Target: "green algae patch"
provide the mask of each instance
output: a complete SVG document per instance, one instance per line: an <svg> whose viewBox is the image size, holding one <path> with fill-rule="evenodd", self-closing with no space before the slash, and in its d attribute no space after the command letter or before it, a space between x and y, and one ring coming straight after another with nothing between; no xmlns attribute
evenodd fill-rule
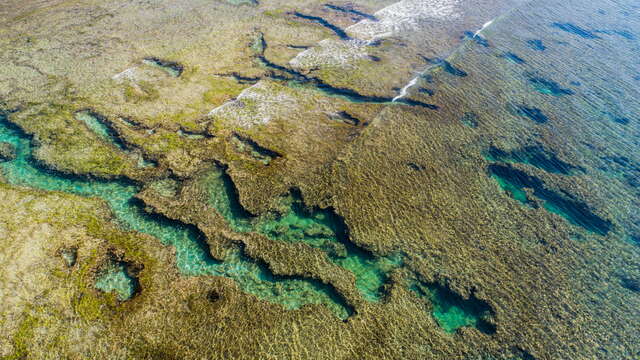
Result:
<svg viewBox="0 0 640 360"><path fill-rule="evenodd" d="M425 283L421 281L415 280L410 285L409 289L421 298L429 301L432 306L431 314L440 327L447 333L455 333L459 328L466 327L473 327L486 334L491 334L495 333L495 326L486 320L492 315L491 307L485 302L476 298L472 294L470 298L466 299L451 290L447 287L434 283Z"/></svg>
<svg viewBox="0 0 640 360"><path fill-rule="evenodd" d="M151 82L142 80L135 83L125 83L123 86L123 93L127 101L137 104L139 103L155 101L155 100L159 99L160 95L158 90L154 86Z"/></svg>
<svg viewBox="0 0 640 360"><path fill-rule="evenodd" d="M176 62L172 61L165 60L154 57L147 57L142 60L143 64L159 68L169 75L173 77L180 77L184 70L184 66Z"/></svg>
<svg viewBox="0 0 640 360"><path fill-rule="evenodd" d="M249 85L239 83L232 78L226 77L216 77L210 81L210 86L208 90L203 93L203 101L214 106L219 106L237 96L237 95Z"/></svg>

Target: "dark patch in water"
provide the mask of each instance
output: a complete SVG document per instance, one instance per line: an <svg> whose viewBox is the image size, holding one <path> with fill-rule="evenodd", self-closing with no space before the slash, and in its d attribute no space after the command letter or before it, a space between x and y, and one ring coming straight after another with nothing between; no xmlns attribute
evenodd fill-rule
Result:
<svg viewBox="0 0 640 360"><path fill-rule="evenodd" d="M609 35L616 35L624 38L628 40L634 40L636 39L634 35L630 32L626 30L594 30L595 33L599 33Z"/></svg>
<svg viewBox="0 0 640 360"><path fill-rule="evenodd" d="M562 23L556 22L552 24L552 26L561 30L581 37L587 39L601 39L594 32L587 30L576 25L571 23Z"/></svg>
<svg viewBox="0 0 640 360"><path fill-rule="evenodd" d="M320 17L309 15L304 14L297 12L292 13L297 17L307 20L313 21L329 29L335 33L340 39L345 40L349 40L350 38L342 29L337 26L330 23L324 19Z"/></svg>
<svg viewBox="0 0 640 360"><path fill-rule="evenodd" d="M527 45L532 49L536 51L544 51L546 50L546 46L543 44L542 40L536 39L532 39L527 41Z"/></svg>
<svg viewBox="0 0 640 360"><path fill-rule="evenodd" d="M536 358L527 351L517 346L513 348L512 349L512 353L520 359L518 360L536 360Z"/></svg>
<svg viewBox="0 0 640 360"><path fill-rule="evenodd" d="M511 114L522 117L525 117L539 124L543 124L548 122L548 118L540 109L532 107L528 107L524 105L518 105L508 104L507 109Z"/></svg>
<svg viewBox="0 0 640 360"><path fill-rule="evenodd" d="M627 125L631 122L629 118L621 116L608 112L604 112L602 113L612 121L619 124L623 125Z"/></svg>
<svg viewBox="0 0 640 360"><path fill-rule="evenodd" d="M640 292L640 280L631 278L629 277L624 276L620 278L620 282L623 287L634 292Z"/></svg>
<svg viewBox="0 0 640 360"><path fill-rule="evenodd" d="M636 188L640 188L640 164L636 163L625 156L613 155L615 156L604 156L600 158L606 163L598 167L599 170L622 176L627 184L631 187Z"/></svg>
<svg viewBox="0 0 640 360"><path fill-rule="evenodd" d="M184 66L176 62L160 59L156 57L147 57L143 59L145 61L165 69L173 76L178 77L181 75L184 70Z"/></svg>
<svg viewBox="0 0 640 360"><path fill-rule="evenodd" d="M556 155L547 151L541 145L535 145L522 148L507 152L492 146L487 151L486 156L489 161L496 162L525 163L536 167L551 173L557 173L567 175L571 174L575 170L584 170L578 167L577 167L558 159Z"/></svg>
<svg viewBox="0 0 640 360"><path fill-rule="evenodd" d="M340 111L340 112L333 114L329 114L329 117L333 120L341 121L350 125L357 126L361 124L361 121L357 118L353 116L346 111Z"/></svg>
<svg viewBox="0 0 640 360"><path fill-rule="evenodd" d="M430 89L421 87L421 88L418 89L419 92L425 94L429 96L433 96L435 94L435 90Z"/></svg>
<svg viewBox="0 0 640 360"><path fill-rule="evenodd" d="M554 81L542 78L543 77L530 77L529 80L530 83L538 92L555 96L571 95L575 92L569 89L562 88L559 84Z"/></svg>
<svg viewBox="0 0 640 360"><path fill-rule="evenodd" d="M480 36L475 36L474 32L469 31L465 31L463 34L462 39L466 39L471 40L480 45L484 47L489 47L490 45L486 39Z"/></svg>
<svg viewBox="0 0 640 360"><path fill-rule="evenodd" d="M441 68L446 72L452 75L459 77L465 77L469 75L466 72L456 67L446 60L437 58L430 58L420 55L426 62L430 64L435 65Z"/></svg>
<svg viewBox="0 0 640 360"><path fill-rule="evenodd" d="M606 235L610 230L612 226L610 221L602 219L591 212L587 205L559 194L546 188L544 183L538 178L507 165L493 164L488 166L489 174L499 179L504 189L508 188L512 196L517 196L513 191L518 191L522 192L526 188L532 189L533 195L544 201L543 208L564 218L572 224L579 226L588 231L601 235Z"/></svg>
<svg viewBox="0 0 640 360"><path fill-rule="evenodd" d="M256 160L262 162L263 164L268 166L272 161L283 156L277 152L271 150L261 146L250 138L240 135L236 133L232 135L231 141L235 146L237 151L248 154Z"/></svg>
<svg viewBox="0 0 640 360"><path fill-rule="evenodd" d="M330 4L325 4L324 6L328 8L336 11L359 16L359 17L368 19L377 22L378 20L375 16L359 11L350 7L342 7Z"/></svg>
<svg viewBox="0 0 640 360"><path fill-rule="evenodd" d="M425 82L430 84L434 83L434 78L432 74L428 74L426 73L421 75L420 74L420 78Z"/></svg>
<svg viewBox="0 0 640 360"><path fill-rule="evenodd" d="M452 290L448 286L437 283L429 283L418 280L412 280L409 289L414 292L420 299L429 301L432 305L432 315L440 327L446 332L451 333L462 327L474 327L483 333L490 335L496 333L496 326L487 320L494 314L490 305L485 301L479 299L472 293L467 300Z"/></svg>
<svg viewBox="0 0 640 360"><path fill-rule="evenodd" d="M222 297L216 290L212 290L208 292L207 293L206 297L208 301L214 303L220 300Z"/></svg>
<svg viewBox="0 0 640 360"><path fill-rule="evenodd" d="M518 64L522 64L526 63L526 61L515 54L511 52L507 52L500 57L502 57L514 63Z"/></svg>
<svg viewBox="0 0 640 360"><path fill-rule="evenodd" d="M410 162L406 165L411 169L415 171L423 171L426 169L424 165L418 164L414 162Z"/></svg>
<svg viewBox="0 0 640 360"><path fill-rule="evenodd" d="M380 62L381 60L381 58L377 56L369 55L368 54L368 59L370 59L372 61L376 62Z"/></svg>
<svg viewBox="0 0 640 360"><path fill-rule="evenodd" d="M298 49L305 50L310 48L310 46L298 45L292 45L290 44L286 47L293 49Z"/></svg>
<svg viewBox="0 0 640 360"><path fill-rule="evenodd" d="M479 118L477 114L473 112L465 112L461 118L461 122L465 125L471 128L477 128L479 124Z"/></svg>
<svg viewBox="0 0 640 360"><path fill-rule="evenodd" d="M466 77L468 74L464 71L460 69L457 68L447 61L446 60L442 60L442 64L441 66L445 72L446 72L452 75L460 77Z"/></svg>

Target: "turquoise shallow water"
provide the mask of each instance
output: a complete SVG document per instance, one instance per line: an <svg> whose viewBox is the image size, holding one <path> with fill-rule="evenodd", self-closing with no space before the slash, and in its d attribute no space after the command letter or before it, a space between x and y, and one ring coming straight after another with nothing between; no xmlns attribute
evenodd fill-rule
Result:
<svg viewBox="0 0 640 360"><path fill-rule="evenodd" d="M287 242L301 242L324 251L330 260L339 266L351 272L356 277L356 285L362 296L368 301L379 301L383 295L383 288L391 271L400 266L402 261L401 256L383 257L377 257L349 241L348 230L341 218L330 209L313 209L305 207L299 194L295 192L283 199L280 212L272 212L259 217L253 217L243 209L238 200L233 183L220 169L213 169L200 180L209 193L209 201L226 219L236 231L244 232L253 231L261 233L272 239Z"/></svg>
<svg viewBox="0 0 640 360"><path fill-rule="evenodd" d="M413 280L410 285L410 290L421 298L429 301L433 307L432 314L437 323L445 331L449 333L455 332L459 327L470 326L478 328L481 332L489 334L495 333L495 326L486 320L491 314L491 310L488 304L477 299L472 295L470 299L464 299L447 288L436 284L427 284L417 280Z"/></svg>
<svg viewBox="0 0 640 360"><path fill-rule="evenodd" d="M36 166L31 158L31 146L29 138L0 118L0 141L8 142L16 147L17 157L13 161L0 163L0 168L7 182L13 185L23 186L50 191L60 191L88 197L99 197L108 203L121 226L126 229L134 230L151 235L159 239L162 243L176 248L178 267L183 274L192 276L207 275L224 276L234 279L243 291L268 301L281 304L290 309L294 309L306 304L325 304L341 318L346 318L352 311L332 287L310 279L276 276L269 271L266 266L244 256L240 249L233 249L224 261L217 261L211 257L203 237L195 228L161 217L152 215L145 212L141 203L133 198L139 190L138 186L122 181L106 181L67 177Z"/></svg>
<svg viewBox="0 0 640 360"><path fill-rule="evenodd" d="M110 263L106 268L101 271L96 280L95 287L105 292L115 292L119 301L125 301L131 298L134 294L138 287L137 280L129 275L125 264L120 262L116 263Z"/></svg>

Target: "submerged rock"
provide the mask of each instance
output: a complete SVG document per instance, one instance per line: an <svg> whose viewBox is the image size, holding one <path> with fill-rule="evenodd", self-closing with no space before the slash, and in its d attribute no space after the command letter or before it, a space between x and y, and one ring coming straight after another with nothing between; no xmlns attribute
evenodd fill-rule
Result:
<svg viewBox="0 0 640 360"><path fill-rule="evenodd" d="M11 143L5 142L0 142L0 161L10 161L15 159L16 157L16 152L15 148Z"/></svg>

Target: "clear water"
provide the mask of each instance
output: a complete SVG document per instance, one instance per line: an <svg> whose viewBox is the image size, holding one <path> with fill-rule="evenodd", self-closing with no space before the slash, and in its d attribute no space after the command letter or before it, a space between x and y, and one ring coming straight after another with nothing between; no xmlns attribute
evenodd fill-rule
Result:
<svg viewBox="0 0 640 360"><path fill-rule="evenodd" d="M75 118L78 120L83 122L86 126L100 137L106 141L124 150L124 146L122 144L114 135L112 131L104 122L99 119L99 115L95 114L88 110L80 111L75 114Z"/></svg>
<svg viewBox="0 0 640 360"><path fill-rule="evenodd" d="M124 301L129 300L134 294L138 286L137 280L128 274L125 264L119 262L117 263L111 263L104 269L101 272L96 279L95 286L98 289L106 293L115 292L119 301Z"/></svg>
<svg viewBox="0 0 640 360"><path fill-rule="evenodd" d="M146 58L142 60L143 64L158 68L162 70L172 77L179 77L182 73L184 69L183 66L177 63L173 62L150 57L151 58Z"/></svg>
<svg viewBox="0 0 640 360"><path fill-rule="evenodd" d="M495 333L495 327L486 320L491 314L491 310L488 304L480 300L476 299L473 295L468 299L463 298L445 287L435 284L428 284L414 279L411 284L410 289L421 298L429 301L433 305L432 315L440 327L446 332L451 333L462 327L474 327L485 333L490 334Z"/></svg>
<svg viewBox="0 0 640 360"><path fill-rule="evenodd" d="M60 191L88 197L97 197L107 201L118 221L123 228L142 232L158 238L162 243L176 248L178 268L183 274L193 276L209 275L230 277L235 280L243 291L268 301L281 304L291 310L306 304L325 304L341 318L347 318L352 311L333 288L311 279L275 276L264 266L243 255L240 249L232 250L224 261L217 261L211 257L206 243L201 233L193 227L146 213L140 203L133 198L139 190L137 185L121 181L105 181L66 177L35 166L31 158L31 140L0 118L0 140L13 144L16 148L17 156L15 160L0 164L0 168L7 182L13 185L22 186L51 191Z"/></svg>

